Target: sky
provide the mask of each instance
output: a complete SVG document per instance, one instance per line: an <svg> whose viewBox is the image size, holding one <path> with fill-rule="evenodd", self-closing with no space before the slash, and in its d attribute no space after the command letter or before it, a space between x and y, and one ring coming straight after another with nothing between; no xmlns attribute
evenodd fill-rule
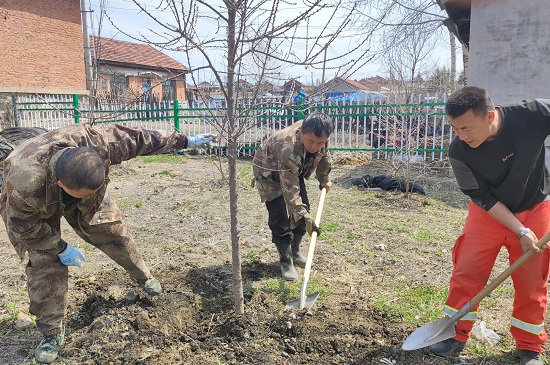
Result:
<svg viewBox="0 0 550 365"><path fill-rule="evenodd" d="M149 29L159 29L153 20L141 13L132 0L87 0L87 5L91 10L89 21L89 32L97 35L101 24L101 36L115 39L136 42L132 37L140 39L144 35L154 40L160 38L151 33ZM289 66L281 70L281 79L286 80L293 78L297 78L305 84L318 83L322 76L322 71L321 67L314 69L301 66ZM351 75L352 79L359 80L363 78L377 76L385 76L383 64L373 61L362 66ZM450 68L450 47L448 42L441 42L432 55L433 62L444 67ZM338 39L327 48L326 54L327 58L336 57L355 45L354 39ZM189 62L183 52L172 51L164 49L163 52L186 66L197 67L204 65L204 61L200 57L192 58ZM311 24L313 30L320 29L327 23L331 13L320 14L315 18L318 24ZM205 36L212 33L215 21L197 25L197 32ZM328 62L325 74L325 81L329 80L335 76L336 71L329 68L339 66L342 61ZM278 12L279 17L292 17L299 8L289 5ZM155 11L156 16L163 22L174 22L173 15L168 11ZM194 73L197 82L214 80L212 74L207 71ZM153 8L161 1L155 0L139 0L149 8ZM223 55L213 55L220 69L224 69L222 61ZM462 70L461 55L458 55L457 73ZM100 17L101 13L100 7L103 3L107 16ZM347 59L353 59L353 55ZM300 51L299 46L296 52Z"/></svg>

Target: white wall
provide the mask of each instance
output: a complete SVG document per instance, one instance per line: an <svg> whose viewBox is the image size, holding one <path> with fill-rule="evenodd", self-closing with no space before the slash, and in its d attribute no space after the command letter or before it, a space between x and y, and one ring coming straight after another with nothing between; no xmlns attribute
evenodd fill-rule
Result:
<svg viewBox="0 0 550 365"><path fill-rule="evenodd" d="M470 34L470 46L468 80L469 84L487 89L496 103L536 97L541 98L550 98L550 0L472 0Z"/></svg>
<svg viewBox="0 0 550 365"><path fill-rule="evenodd" d="M530 98L550 98L550 0L472 0L470 31L470 46L468 76L468 84L485 88L491 95L495 103L499 103ZM550 138L546 139L546 165L550 171Z"/></svg>

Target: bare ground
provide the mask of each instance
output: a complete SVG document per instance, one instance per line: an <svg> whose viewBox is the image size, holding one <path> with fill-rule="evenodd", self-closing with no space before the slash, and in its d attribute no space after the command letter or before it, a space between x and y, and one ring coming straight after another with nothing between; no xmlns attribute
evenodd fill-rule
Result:
<svg viewBox="0 0 550 365"><path fill-rule="evenodd" d="M417 298L406 297L412 290L423 287L444 299L451 268L451 248L462 227L467 203L446 168L415 168L413 178L427 190L427 196L375 191L361 191L351 184L351 178L391 172L386 164L342 160L332 170L335 186L327 196L321 224L323 231L317 242L310 285L322 293L311 312L283 310L287 300L298 299L300 283L290 285L279 280L278 258L267 227L267 213L255 190L249 187L251 175L250 161L239 161L239 219L245 299L245 315L236 317L233 310L231 253L228 189L213 161L205 156L185 156L176 163L149 163L140 159L127 162L113 170L111 188L146 261L165 288L163 294L152 299L145 296L124 271L98 250L83 242L64 225L63 238L85 250L88 259L83 269L71 268L66 343L56 364L321 364L348 365L371 364L516 364L508 328L512 292L508 281L488 298L480 317L503 338L495 347L474 338L462 356L448 360L432 356L421 350L407 352L400 349L404 340L416 327L437 319L443 303L428 301L412 320L407 315ZM28 312L24 266L17 258L2 229L0 235L2 275L0 281L0 359L2 364L33 364L33 350L40 338L33 325L20 328L15 318ZM308 184L314 213L317 207L318 193L315 181ZM496 274L505 267L504 259L499 259Z"/></svg>

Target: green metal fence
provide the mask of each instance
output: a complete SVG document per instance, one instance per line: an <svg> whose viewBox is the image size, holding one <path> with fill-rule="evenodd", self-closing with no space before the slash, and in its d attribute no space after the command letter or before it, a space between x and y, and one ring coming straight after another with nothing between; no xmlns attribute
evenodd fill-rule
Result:
<svg viewBox="0 0 550 365"><path fill-rule="evenodd" d="M238 109L237 126L242 132L239 138L239 156L252 156L258 145L273 133L301 119L312 110L320 110L332 117L335 124L335 131L329 140L329 149L334 157L351 158L390 159L421 161L445 160L449 143L452 137L452 130L446 121L443 111L445 95L436 98L420 94L415 96L389 95L377 100L364 103L337 103L330 100L302 105L282 105L276 99L250 100L241 100ZM195 108L183 107L179 101L166 101L152 104L144 103L121 103L97 104L92 112L86 101L76 95L48 96L32 96L13 97L16 126L54 129L73 123L116 123L132 126L182 132L187 135L202 133L215 133L223 123L226 109L215 105L205 108ZM225 145L222 138L218 151L223 152Z"/></svg>

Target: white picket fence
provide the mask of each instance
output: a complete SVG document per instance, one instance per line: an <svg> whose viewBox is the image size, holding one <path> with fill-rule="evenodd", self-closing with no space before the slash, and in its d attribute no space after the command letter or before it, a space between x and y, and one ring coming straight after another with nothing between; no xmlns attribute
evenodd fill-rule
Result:
<svg viewBox="0 0 550 365"><path fill-rule="evenodd" d="M367 159L409 159L413 161L435 161L445 159L448 145L453 136L452 130L446 121L443 110L446 95L418 95L387 95L376 101L356 102L337 102L329 100L302 105L284 106L274 99L252 101L246 100L241 101L238 108L237 128L241 133L239 140L239 157L252 156L256 147L273 133L292 124L314 109L330 114L335 124L335 131L329 140L329 147L334 157ZM172 131L178 130L187 135L202 133L216 133L224 127L225 108L183 108L175 101L162 101L154 104L140 103L125 104L121 103L99 104L92 113L87 102L71 95L30 95L16 97L16 125L22 127L41 127L51 130L75 123L117 123L129 126L140 126L144 128ZM223 137L220 146L222 152L225 145Z"/></svg>

